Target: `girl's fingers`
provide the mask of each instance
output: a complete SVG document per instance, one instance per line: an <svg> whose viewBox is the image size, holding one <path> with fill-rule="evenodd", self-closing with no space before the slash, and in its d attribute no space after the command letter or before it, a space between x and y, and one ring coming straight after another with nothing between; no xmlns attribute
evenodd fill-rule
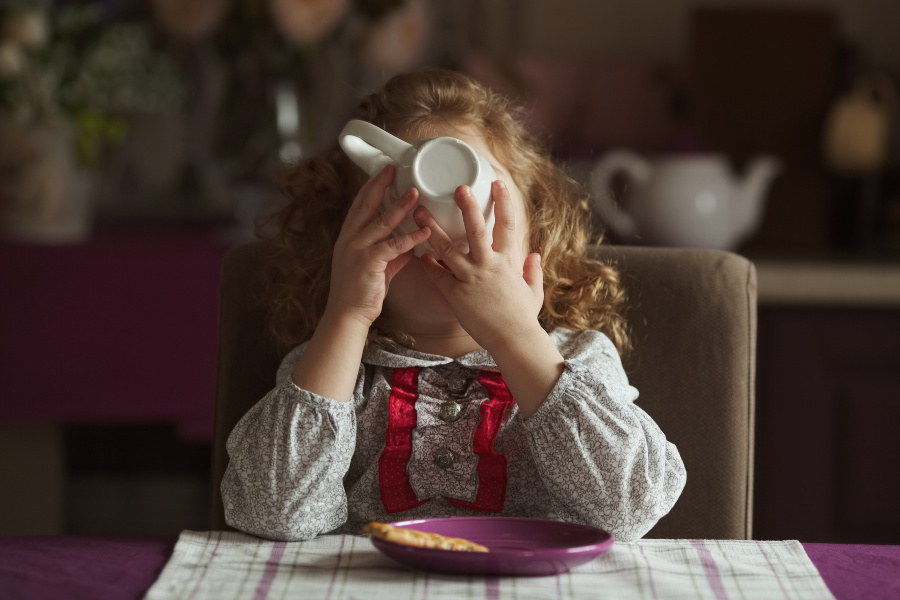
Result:
<svg viewBox="0 0 900 600"><path fill-rule="evenodd" d="M385 279L386 285L389 285L393 278L414 256L412 251L408 251L401 254L387 263L385 270Z"/></svg>
<svg viewBox="0 0 900 600"><path fill-rule="evenodd" d="M393 182L395 170L392 165L388 165L372 178L365 183L353 201L347 215L345 226L355 232L361 230L376 217L385 192L389 185Z"/></svg>
<svg viewBox="0 0 900 600"><path fill-rule="evenodd" d="M536 296L543 298L544 291L543 286L543 276L541 266L541 256L537 253L532 253L527 256L524 262L523 269L523 278Z"/></svg>
<svg viewBox="0 0 900 600"><path fill-rule="evenodd" d="M505 251L516 244L516 223L512 200L509 190L502 180L497 180L492 183L491 196L494 202L495 222L493 232L493 249L499 252Z"/></svg>
<svg viewBox="0 0 900 600"><path fill-rule="evenodd" d="M421 227L428 227L431 231L431 235L429 239L429 244L437 255L437 258L441 260L455 273L459 273L461 269L465 266L467 259L466 254L452 241L438 224L428 210L423 207L417 207L413 214L416 223Z"/></svg>
<svg viewBox="0 0 900 600"><path fill-rule="evenodd" d="M455 279L453 273L439 264L434 256L430 254L424 254L421 258L421 263L422 267L438 288L444 295L449 294L449 287Z"/></svg>
<svg viewBox="0 0 900 600"><path fill-rule="evenodd" d="M454 196L455 201L461 212L469 246L469 252L475 261L481 261L491 249L487 234L487 230L483 214L474 195L468 186L461 185L456 190Z"/></svg>
<svg viewBox="0 0 900 600"><path fill-rule="evenodd" d="M398 257L410 251L417 245L427 240L432 232L427 226L398 237L391 236L390 238L370 247L369 252L370 256L376 260L389 263Z"/></svg>
<svg viewBox="0 0 900 600"><path fill-rule="evenodd" d="M418 201L419 195L417 188L412 187L393 205L384 212L377 214L364 229L361 238L366 244L373 245L385 240L391 233L403 220L406 215Z"/></svg>

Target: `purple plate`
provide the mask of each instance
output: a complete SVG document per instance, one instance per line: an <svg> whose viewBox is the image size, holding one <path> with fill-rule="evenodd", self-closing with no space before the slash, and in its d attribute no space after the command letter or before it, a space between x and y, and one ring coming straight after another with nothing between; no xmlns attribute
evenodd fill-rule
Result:
<svg viewBox="0 0 900 600"><path fill-rule="evenodd" d="M589 526L558 521L538 519L493 517L463 517L410 520L391 523L394 527L415 529L447 536L463 538L489 547L489 553L427 549L387 542L373 537L372 542L377 549L394 560L414 568L453 573L492 575L542 576L563 573L604 553L613 545L614 538L611 533Z"/></svg>

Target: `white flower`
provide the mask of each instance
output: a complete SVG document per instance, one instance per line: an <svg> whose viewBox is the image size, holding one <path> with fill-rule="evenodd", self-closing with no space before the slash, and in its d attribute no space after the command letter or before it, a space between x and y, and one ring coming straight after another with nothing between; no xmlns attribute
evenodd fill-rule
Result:
<svg viewBox="0 0 900 600"><path fill-rule="evenodd" d="M270 0L270 4L274 21L276 25L286 38L296 43L304 43L318 40L334 28L348 11L348 0Z"/></svg>
<svg viewBox="0 0 900 600"><path fill-rule="evenodd" d="M410 68L418 58L423 48L428 29L428 15L423 0L408 0L405 6L391 13L372 25L363 36L360 60L369 67L394 72L399 72Z"/></svg>
<svg viewBox="0 0 900 600"><path fill-rule="evenodd" d="M24 47L31 48L40 47L47 42L49 35L47 20L43 11L37 10L27 10L14 13L6 18L3 25L3 31L6 37Z"/></svg>
<svg viewBox="0 0 900 600"><path fill-rule="evenodd" d="M220 23L230 4L230 0L153 0L157 16L163 25L170 33L183 38L194 39L201 38L213 32Z"/></svg>
<svg viewBox="0 0 900 600"><path fill-rule="evenodd" d="M0 79L5 80L12 79L22 72L25 61L25 57L20 45L10 40L0 42Z"/></svg>

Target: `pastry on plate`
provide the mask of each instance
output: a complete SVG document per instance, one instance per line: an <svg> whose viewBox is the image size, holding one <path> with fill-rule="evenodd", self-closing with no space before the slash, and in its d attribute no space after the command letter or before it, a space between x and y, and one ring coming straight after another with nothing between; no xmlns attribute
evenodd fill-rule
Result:
<svg viewBox="0 0 900 600"><path fill-rule="evenodd" d="M376 522L371 522L363 527L364 531L377 538L399 544L425 548L473 552L489 552L488 547L460 538L443 536L438 534L403 528L398 528L386 523Z"/></svg>

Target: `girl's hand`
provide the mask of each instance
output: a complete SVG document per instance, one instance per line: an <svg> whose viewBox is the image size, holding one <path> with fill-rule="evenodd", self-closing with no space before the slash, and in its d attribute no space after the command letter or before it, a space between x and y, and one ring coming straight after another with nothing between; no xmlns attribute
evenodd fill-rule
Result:
<svg viewBox="0 0 900 600"><path fill-rule="evenodd" d="M418 191L413 187L405 193L398 203L382 214L379 209L384 194L394 177L394 167L388 166L363 186L353 201L334 247L330 290L325 312L330 317L348 317L359 321L367 327L380 315L384 299L393 276L413 257L412 248L429 238L430 231L426 226L400 237L395 237L391 234L419 199Z"/></svg>
<svg viewBox="0 0 900 600"><path fill-rule="evenodd" d="M537 319L543 303L543 281L539 255L535 252L523 258L521 224L516 223L512 199L506 185L498 180L491 185L496 219L493 232L493 245L488 241L484 218L470 189L462 185L455 192L455 201L462 212L470 252L465 253L451 241L425 208L418 208L413 215L418 225L432 229L430 244L446 269L430 253L422 256L422 265L452 308L461 325L479 345L492 353L518 339L523 339L538 330L545 335Z"/></svg>

